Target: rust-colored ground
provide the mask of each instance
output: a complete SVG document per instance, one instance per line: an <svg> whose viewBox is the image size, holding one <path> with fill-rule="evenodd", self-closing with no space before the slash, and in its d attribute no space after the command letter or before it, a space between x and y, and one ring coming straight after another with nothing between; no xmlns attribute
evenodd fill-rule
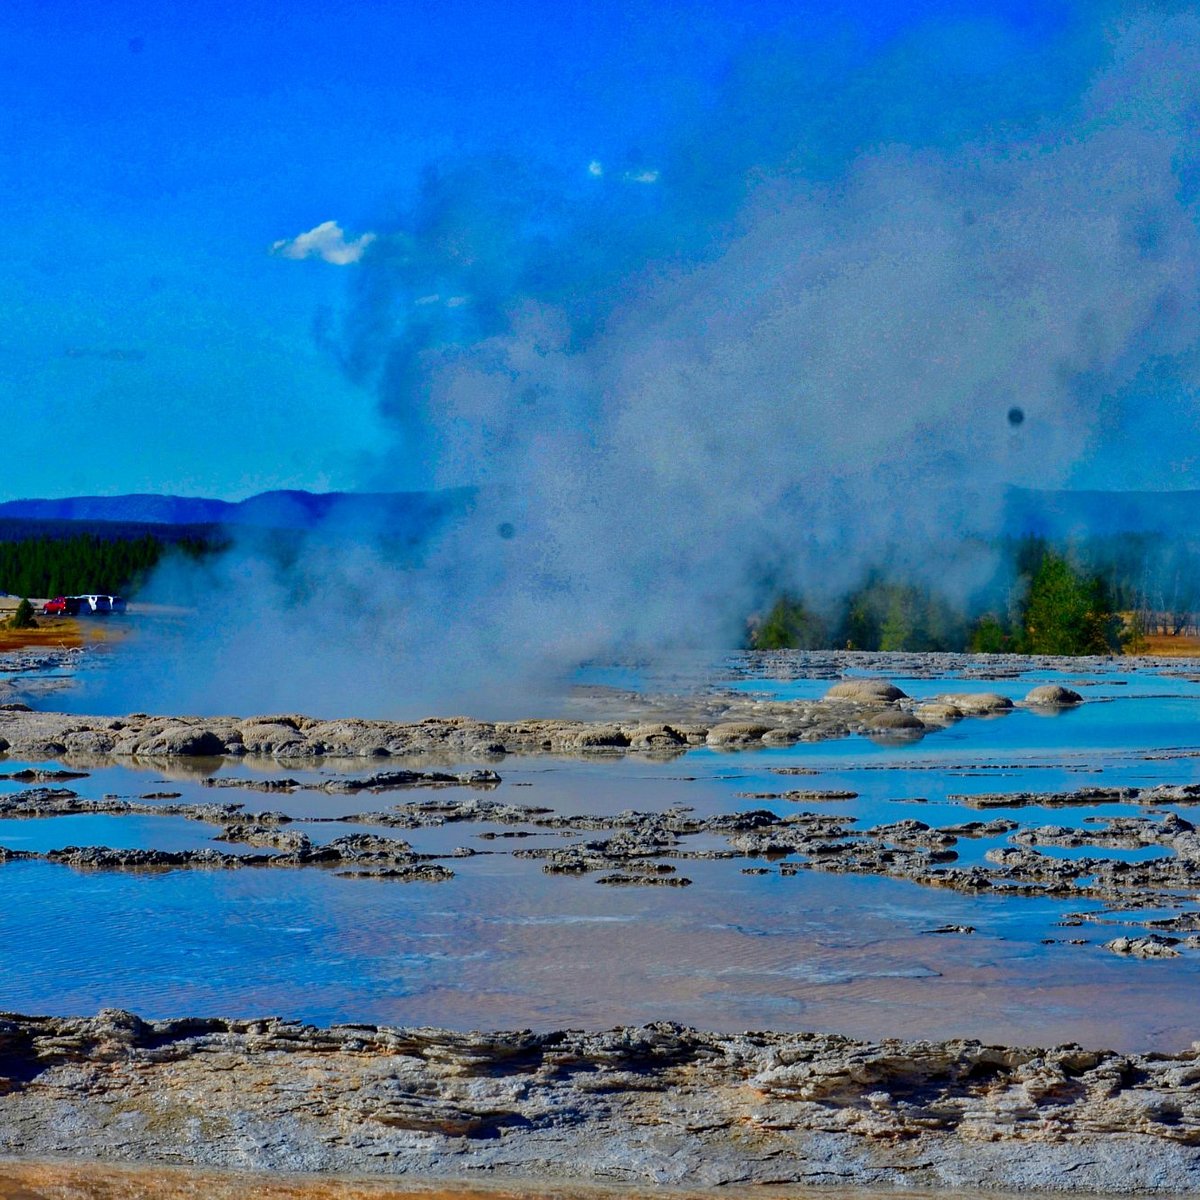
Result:
<svg viewBox="0 0 1200 1200"><path fill-rule="evenodd" d="M4 651L43 647L47 648L76 647L84 644L84 633L79 627L79 622L72 620L53 622L39 620L39 628L17 630L6 628L0 623L0 651Z"/></svg>
<svg viewBox="0 0 1200 1200"><path fill-rule="evenodd" d="M247 1174L224 1174L174 1168L128 1167L71 1163L29 1163L0 1160L0 1200L635 1200L658 1196L659 1200L713 1200L719 1193L629 1185L579 1188L551 1183L493 1185L468 1183L366 1180L306 1177L278 1178ZM926 1200L934 1200L930 1192L874 1191L797 1188L741 1188L719 1189L720 1200ZM978 1193L954 1192L960 1200L980 1200ZM990 1200L1004 1200L998 1193L989 1193ZM1025 1194L1024 1200L1037 1200L1032 1194Z"/></svg>
<svg viewBox="0 0 1200 1200"><path fill-rule="evenodd" d="M125 629L103 617L87 619L37 616L38 628L16 630L4 627L9 614L0 608L0 652L22 649L43 647L49 649L77 647L111 640L122 635Z"/></svg>
<svg viewBox="0 0 1200 1200"><path fill-rule="evenodd" d="M33 648L57 649L78 647L119 638L129 630L122 617L96 616L87 617L45 616L35 612L36 629L8 629L7 624L16 611L19 599L12 596L0 597L0 652ZM40 609L43 601L35 600L35 610Z"/></svg>
<svg viewBox="0 0 1200 1200"><path fill-rule="evenodd" d="M536 1200L564 1197L568 1194L549 1188L534 1192L464 1188L441 1184L425 1188L419 1184L311 1178L272 1178L255 1175L236 1175L170 1168L111 1167L106 1165L0 1162L0 1200L205 1200Z"/></svg>
<svg viewBox="0 0 1200 1200"><path fill-rule="evenodd" d="M1152 634L1144 637L1145 648L1139 652L1152 656L1175 657L1200 657L1200 638L1192 635L1181 635L1177 636Z"/></svg>

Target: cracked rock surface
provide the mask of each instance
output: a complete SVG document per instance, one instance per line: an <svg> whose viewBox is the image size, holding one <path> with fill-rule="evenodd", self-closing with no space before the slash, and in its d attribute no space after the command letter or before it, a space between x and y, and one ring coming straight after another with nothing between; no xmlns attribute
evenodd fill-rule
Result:
<svg viewBox="0 0 1200 1200"><path fill-rule="evenodd" d="M450 1177L485 1171L489 1176L653 1184L793 1183L1039 1189L1133 1195L1177 1194L1200 1186L1200 1052L1141 1056L1067 1046L1042 1049L986 1046L974 1041L868 1043L831 1035L762 1033L715 1034L665 1023L606 1031L463 1033L354 1024L323 1029L275 1019L146 1021L117 1009L84 1019L4 1015L0 1027L0 1154L261 1169Z"/></svg>

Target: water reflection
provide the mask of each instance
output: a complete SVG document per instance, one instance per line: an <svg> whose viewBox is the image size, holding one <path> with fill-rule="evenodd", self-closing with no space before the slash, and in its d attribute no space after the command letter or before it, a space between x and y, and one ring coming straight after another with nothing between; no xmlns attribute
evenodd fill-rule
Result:
<svg viewBox="0 0 1200 1200"><path fill-rule="evenodd" d="M183 1014L284 1015L316 1022L359 1021L475 1027L588 1026L670 1019L711 1029L818 1029L864 1036L973 1037L1024 1044L1071 1040L1125 1049L1178 1049L1192 1040L1200 954L1149 963L1121 960L1100 947L1118 931L1109 926L1062 927L1073 911L1098 909L1094 902L954 892L891 879L813 873L745 875L746 859L676 862L691 888L600 888L593 877L552 877L509 852L516 847L547 846L609 834L535 829L524 840L484 837L508 828L478 822L390 832L426 854L449 854L462 845L480 853L453 861L455 879L435 885L346 878L318 868L88 872L36 860L0 865L0 1008L77 1015L115 1004L156 1018ZM1006 816L1024 826L1087 827L1088 819L1139 814L1125 804L972 808L970 798L996 791L1064 791L1081 786L1195 782L1200 775L1200 684L1181 678L1123 688L1110 674L1095 686L1114 697L1045 722L1025 709L991 722L971 719L916 744L877 745L863 738L729 754L701 748L673 761L628 757L504 759L494 799L577 815L687 806L701 816L754 808L829 813L866 828L912 816L933 826ZM242 802L250 814L283 808L316 843L354 830L380 832L352 817L413 795L341 796L310 790L282 794L205 788L208 774L253 780L285 773L311 785L363 763L188 762L73 761L90 775L70 785L86 797L177 792L181 803ZM179 816L86 816L0 820L0 846L41 851L72 844L183 849L240 847L212 841L216 827ZM1000 836L958 839L959 865L971 865L1008 840ZM1045 849L1054 857L1151 858L1162 850ZM793 788L852 794L835 800L786 801L781 794ZM966 683L898 680L905 689L966 690ZM1024 679L997 687L1019 697L1038 679ZM933 934L947 925L973 926L974 934ZM725 846L718 836L688 846Z"/></svg>

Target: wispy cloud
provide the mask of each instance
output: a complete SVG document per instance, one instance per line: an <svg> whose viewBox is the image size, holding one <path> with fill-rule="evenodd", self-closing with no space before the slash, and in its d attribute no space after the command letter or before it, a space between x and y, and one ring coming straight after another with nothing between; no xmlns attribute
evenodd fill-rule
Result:
<svg viewBox="0 0 1200 1200"><path fill-rule="evenodd" d="M336 265L349 265L360 261L367 247L376 239L375 233L366 233L352 241L347 241L344 231L336 221L330 220L318 225L314 228L291 239L281 239L273 243L270 251L275 255L296 260L319 256L323 261Z"/></svg>

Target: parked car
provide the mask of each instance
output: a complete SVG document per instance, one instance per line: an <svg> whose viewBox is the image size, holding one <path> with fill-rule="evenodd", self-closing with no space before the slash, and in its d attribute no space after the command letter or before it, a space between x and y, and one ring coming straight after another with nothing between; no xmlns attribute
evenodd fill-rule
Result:
<svg viewBox="0 0 1200 1200"><path fill-rule="evenodd" d="M125 613L128 607L125 598L118 595L95 593L68 597L59 596L46 601L41 610L44 615L75 615L98 613Z"/></svg>
<svg viewBox="0 0 1200 1200"><path fill-rule="evenodd" d="M59 596L46 601L42 608L42 615L67 615L74 616L79 614L81 607L81 600L77 597L67 597Z"/></svg>

